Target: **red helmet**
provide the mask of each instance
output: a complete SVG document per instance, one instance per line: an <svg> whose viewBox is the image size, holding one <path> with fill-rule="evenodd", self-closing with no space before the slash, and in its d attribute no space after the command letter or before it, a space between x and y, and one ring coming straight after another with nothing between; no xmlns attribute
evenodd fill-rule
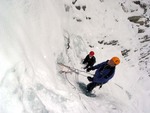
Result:
<svg viewBox="0 0 150 113"><path fill-rule="evenodd" d="M89 55L92 56L94 56L94 51L90 51Z"/></svg>

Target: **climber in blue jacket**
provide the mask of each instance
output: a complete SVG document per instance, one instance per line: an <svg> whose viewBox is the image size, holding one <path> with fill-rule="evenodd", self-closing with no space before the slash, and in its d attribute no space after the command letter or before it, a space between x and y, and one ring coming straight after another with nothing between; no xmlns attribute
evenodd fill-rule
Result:
<svg viewBox="0 0 150 113"><path fill-rule="evenodd" d="M97 86L101 86L99 87L101 88L103 84L107 83L109 80L113 78L115 72L116 64L117 66L120 62L120 59L118 57L115 57L111 58L111 59L101 63L92 67L86 69L88 70L85 71L89 72L89 71L97 69L94 75L94 77L92 77L88 76L87 78L90 82L87 86L87 91L90 92Z"/></svg>

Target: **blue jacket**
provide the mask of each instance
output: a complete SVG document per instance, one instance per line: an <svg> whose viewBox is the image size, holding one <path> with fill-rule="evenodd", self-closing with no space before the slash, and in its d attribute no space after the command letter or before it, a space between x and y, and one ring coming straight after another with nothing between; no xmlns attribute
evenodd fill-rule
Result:
<svg viewBox="0 0 150 113"><path fill-rule="evenodd" d="M91 70L93 70L97 69L93 78L93 82L101 84L104 84L108 82L114 75L115 71L115 67L112 67L107 64L108 63L108 59L107 61L103 62L92 67Z"/></svg>

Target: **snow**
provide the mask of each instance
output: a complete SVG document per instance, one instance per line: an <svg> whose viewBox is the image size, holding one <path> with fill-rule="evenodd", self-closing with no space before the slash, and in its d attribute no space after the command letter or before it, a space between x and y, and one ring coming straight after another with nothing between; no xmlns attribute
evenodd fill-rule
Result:
<svg viewBox="0 0 150 113"><path fill-rule="evenodd" d="M131 22L126 18L133 16L142 15L144 11L139 5L133 3L133 0L117 0L113 1L107 0L77 0L75 4L71 4L74 0L65 0L61 1L59 0L0 0L0 113L149 113L150 109L150 104L149 100L150 96L150 90L149 86L150 80L149 63L149 42L141 43L142 37L146 35L149 37L149 28ZM77 83L83 83L88 84L87 76L91 76L95 72L86 73L80 61L92 50L95 52L96 64L107 60L114 56L118 56L121 60L121 62L117 67L114 78L106 84L100 89L97 86L93 91L96 95L96 97L89 97L83 94ZM147 11L144 15L145 17L149 17L150 11L149 12L150 2L146 0L141 0L141 2L147 4ZM142 28L146 31L142 34L138 34L138 28ZM127 56L123 56L121 52L125 50L129 50ZM58 63L62 63L70 67L70 69L64 66L59 65ZM116 40L116 44L109 43ZM81 8L86 5L85 11ZM76 6L81 6L79 11ZM147 53L147 56L141 57Z"/></svg>

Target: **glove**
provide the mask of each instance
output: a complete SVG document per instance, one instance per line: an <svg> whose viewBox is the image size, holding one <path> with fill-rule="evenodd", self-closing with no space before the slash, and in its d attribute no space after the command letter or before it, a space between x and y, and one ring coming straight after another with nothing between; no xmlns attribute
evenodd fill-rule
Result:
<svg viewBox="0 0 150 113"><path fill-rule="evenodd" d="M87 70L85 71L90 72L91 70L91 68L87 68Z"/></svg>
<svg viewBox="0 0 150 113"><path fill-rule="evenodd" d="M88 76L87 78L89 81L93 81L93 77Z"/></svg>

